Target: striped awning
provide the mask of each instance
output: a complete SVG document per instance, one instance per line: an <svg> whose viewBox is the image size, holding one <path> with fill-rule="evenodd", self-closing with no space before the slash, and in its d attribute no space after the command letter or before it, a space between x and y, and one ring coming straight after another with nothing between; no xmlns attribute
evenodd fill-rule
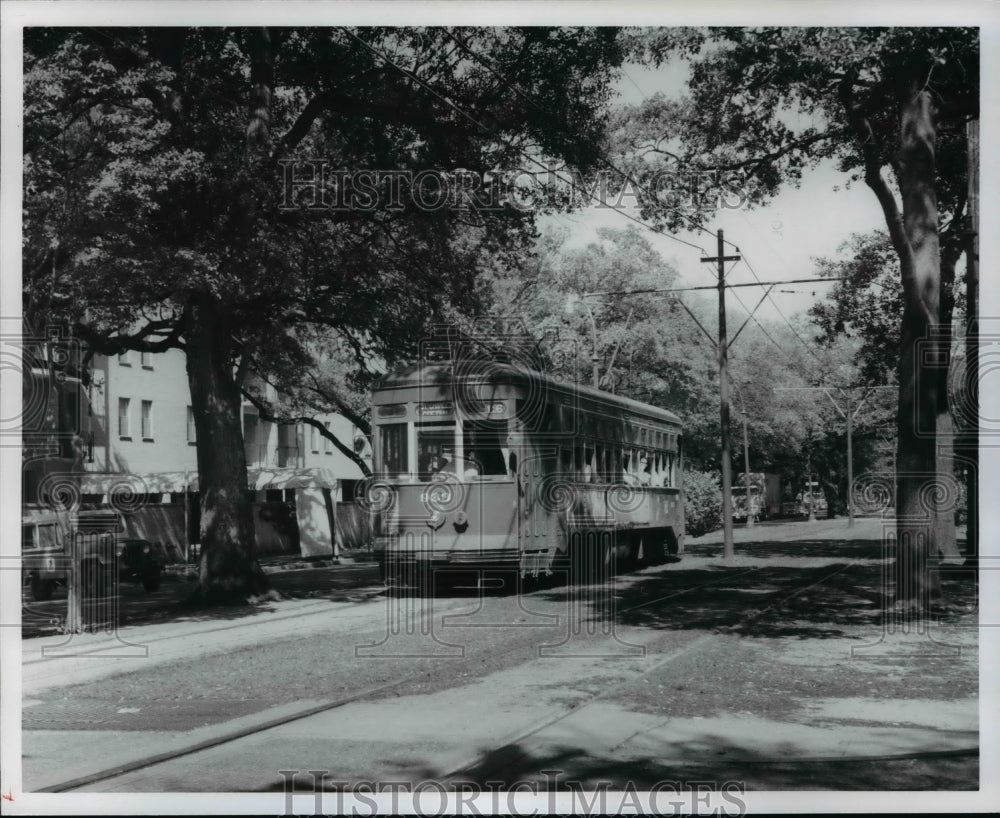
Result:
<svg viewBox="0 0 1000 818"><path fill-rule="evenodd" d="M83 473L79 475L81 494L102 495L124 493L145 494L197 492L199 487L197 471L177 471L147 474L113 473ZM337 489L340 479L360 479L363 475L355 465L356 472L339 476L329 469L311 468L271 468L249 469L247 475L247 488L253 491L302 488L320 488Z"/></svg>

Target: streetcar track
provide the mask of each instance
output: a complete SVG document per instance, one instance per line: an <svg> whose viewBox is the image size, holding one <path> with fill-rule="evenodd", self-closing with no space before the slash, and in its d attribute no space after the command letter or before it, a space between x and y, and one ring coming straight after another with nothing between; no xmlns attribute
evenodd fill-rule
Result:
<svg viewBox="0 0 1000 818"><path fill-rule="evenodd" d="M730 631L786 603L797 596L860 563L869 557L859 557L825 574L819 579L784 596L779 600L763 608L747 612L738 624L714 629L712 633L705 634L665 657L653 666L626 679L620 680L593 694L584 701L575 703L560 713L519 733L498 746L481 755L485 757L504 758L505 762L483 769L480 762L467 763L446 773L441 777L441 781L455 781L474 770L480 777L502 775L511 769L513 765L527 757L527 753L516 746L523 741L541 733L550 727L577 715L582 711L641 679L654 673L679 658L700 648L713 640L721 632ZM668 599L717 582L713 581L661 598ZM966 755L979 751L975 750L941 751L943 755L954 752ZM759 569L753 568L735 575L739 576ZM632 739L634 734L616 747L621 746ZM836 757L840 760L852 760L848 757ZM502 753L503 749L516 752ZM728 575L725 579L732 579L734 575ZM877 756L877 759L890 758Z"/></svg>
<svg viewBox="0 0 1000 818"><path fill-rule="evenodd" d="M260 723L224 733L188 746L150 756L38 789L39 793L60 793L108 780L225 744L331 710L393 689L416 680L419 675L413 675L390 683L354 693L344 697L308 707L294 713L266 720Z"/></svg>
<svg viewBox="0 0 1000 818"><path fill-rule="evenodd" d="M641 609L647 607L656 603L666 601L702 588L728 581L740 576L760 570L764 566L756 566L734 574L728 574L698 585L692 586L661 597L656 598L628 608L622 609L619 613L625 613Z"/></svg>
<svg viewBox="0 0 1000 818"><path fill-rule="evenodd" d="M69 791L115 778L239 740L245 737L366 699L420 680L422 676L417 674L388 683L256 724L230 731L191 745L140 759L43 788L37 792L55 793ZM815 581L786 593L787 589L779 589L773 594L782 596L770 604L747 612L736 625L716 627L711 633L704 634L659 660L653 667L619 680L555 715L506 739L488 754L495 757L503 756L500 750L516 750L518 744L571 717L683 657L714 641L720 632L729 632L782 605L867 559L866 555L838 566ZM825 757L826 762L930 758L978 754L978 748L965 749L879 756L841 756ZM462 780L461 776L475 770L480 776L503 774L526 754L519 750L513 759L508 752L505 764L483 770L478 762L466 763L447 772L437 779L442 782ZM757 566L692 586L621 611L629 611L667 600L761 570L762 566ZM226 630L256 623L229 625L215 630ZM798 760L814 763L823 760L815 757ZM299 612L280 617L286 619L303 615ZM185 637L179 636L162 637L160 641ZM615 747L626 744L633 735ZM768 763L769 759L760 759L758 763ZM774 759L775 763L788 759Z"/></svg>
<svg viewBox="0 0 1000 818"><path fill-rule="evenodd" d="M272 616L263 621L255 619L199 630L195 633L182 633L151 637L144 640L143 645L167 642L179 639L189 639L193 636L199 636L284 621L290 619L316 615L330 611L330 599L319 599L307 602L294 612ZM335 603L347 607L362 604L383 595L384 589L359 599L351 600L336 600ZM113 644L104 643L89 649L83 649L74 655L81 656L94 655L108 650ZM40 655L35 658L22 660L22 666L34 665L43 662L50 662L59 657ZM159 626L167 623L161 622L147 622L124 626L138 628ZM267 610L248 613L249 617L267 613ZM116 630L116 634L127 635L124 631L120 632ZM70 640L74 634L65 634ZM189 620L194 624L200 620ZM314 608L322 608L322 610L311 610ZM185 620L170 620L176 622Z"/></svg>

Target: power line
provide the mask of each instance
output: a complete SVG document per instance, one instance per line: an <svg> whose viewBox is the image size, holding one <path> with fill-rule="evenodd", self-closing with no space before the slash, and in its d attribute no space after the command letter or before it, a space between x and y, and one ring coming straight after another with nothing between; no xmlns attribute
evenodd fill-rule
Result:
<svg viewBox="0 0 1000 818"><path fill-rule="evenodd" d="M492 136L498 134L440 93L410 71L397 64L391 58L363 40L345 27L341 27L342 31L406 77L419 85L459 114ZM527 92L498 73L489 63L488 59L471 48L452 32L445 30L445 34L454 41L509 88L519 94L538 110L543 110ZM700 250L704 258L707 252L701 246L687 241L632 216L617 206L613 210L647 229L690 247ZM600 201L594 193L586 191L573 180L560 176L529 153L508 141L507 145L518 152L534 164L553 174L562 181L567 182L574 189L580 190L591 200ZM804 340L781 310L768 291L766 295L795 336L818 362L824 363L810 346ZM640 190L645 190L631 175L620 169L602 153L597 154L606 165ZM740 303L764 334L791 360L785 349L778 344L738 296L734 293ZM674 207L669 209L687 220L699 230L711 234L708 230ZM743 258L758 284L764 284L743 254ZM723 239L724 243L734 247L740 253L739 247L733 242ZM740 285L726 285L731 287Z"/></svg>
<svg viewBox="0 0 1000 818"><path fill-rule="evenodd" d="M784 346L778 343L756 317L754 313L749 310L737 293L733 292L734 296L740 305L761 331L782 353L793 365L799 363L793 359Z"/></svg>
<svg viewBox="0 0 1000 818"><path fill-rule="evenodd" d="M812 346L806 342L780 308L775 300L768 294L768 298L785 323L812 356L821 364L826 365L825 361L817 355ZM756 272L744 253L742 259L756 280L760 283L760 277ZM829 279L832 281L836 279Z"/></svg>

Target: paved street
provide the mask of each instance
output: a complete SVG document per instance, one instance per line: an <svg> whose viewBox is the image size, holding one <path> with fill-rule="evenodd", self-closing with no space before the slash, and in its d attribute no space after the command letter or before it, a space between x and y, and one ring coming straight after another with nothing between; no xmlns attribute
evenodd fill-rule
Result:
<svg viewBox="0 0 1000 818"><path fill-rule="evenodd" d="M543 790L573 782L647 788L664 781L737 781L748 790L969 789L978 784L977 636L973 598L951 583L952 611L928 633L887 633L880 604L883 563L878 521L862 521L847 542L845 520L740 529L736 559L723 565L716 537L694 540L682 561L615 579L607 586L542 585L522 594L480 595L472 589L453 589L430 599L380 594L364 568L293 571L272 575L283 596L249 609L182 616L102 634L24 640L23 780L26 791L71 787L84 792L284 792L297 769L296 787L312 793L310 770L329 771L329 781L537 782Z"/></svg>

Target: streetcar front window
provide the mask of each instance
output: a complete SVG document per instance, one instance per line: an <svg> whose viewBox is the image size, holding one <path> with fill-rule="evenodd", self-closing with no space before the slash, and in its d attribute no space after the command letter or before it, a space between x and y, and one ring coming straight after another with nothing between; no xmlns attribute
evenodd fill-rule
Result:
<svg viewBox="0 0 1000 818"><path fill-rule="evenodd" d="M464 424L463 440L465 456L469 469L478 472L478 476L502 476L508 474L508 459L505 455L507 436L507 420L477 420Z"/></svg>
<svg viewBox="0 0 1000 818"><path fill-rule="evenodd" d="M407 456L407 423L379 425L380 461L378 471L389 476L397 477L406 473L408 469Z"/></svg>
<svg viewBox="0 0 1000 818"><path fill-rule="evenodd" d="M458 474L462 473L456 458L456 427L453 421L447 422L421 423L417 425L417 450L418 480L428 480L438 473L451 473Z"/></svg>

